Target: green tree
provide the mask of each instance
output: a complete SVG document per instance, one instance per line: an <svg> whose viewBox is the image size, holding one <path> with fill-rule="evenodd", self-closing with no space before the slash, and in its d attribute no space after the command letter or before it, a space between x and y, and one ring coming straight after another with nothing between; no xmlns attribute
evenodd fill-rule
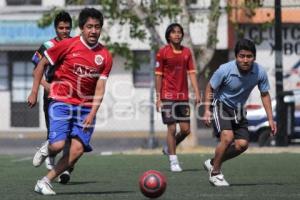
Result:
<svg viewBox="0 0 300 200"><path fill-rule="evenodd" d="M195 20L195 15L198 13L193 11L188 7L195 1L191 0L128 0L98 0L97 2L101 6L101 10L110 24L118 23L121 25L129 24L130 37L146 42L150 41L151 48L156 50L164 44L164 39L160 37L157 28L165 19L167 19L181 23L185 31L185 44L191 48L195 62L200 73L204 71L209 61L211 60L216 48L217 38L217 33L218 21L221 14L220 7L220 0L212 0L209 9L210 13L206 16L209 18L207 42L203 45L194 45L191 40L189 24ZM133 53L129 48L128 44L112 41L110 36L105 34L101 37L113 54L117 54L126 58L127 62L125 63L127 67L136 67L138 66L133 55ZM41 27L50 25L56 13L59 12L60 8L54 8L47 12L39 22ZM72 4L83 5L90 1L80 0L68 0L65 5ZM147 33L150 35L148 38Z"/></svg>

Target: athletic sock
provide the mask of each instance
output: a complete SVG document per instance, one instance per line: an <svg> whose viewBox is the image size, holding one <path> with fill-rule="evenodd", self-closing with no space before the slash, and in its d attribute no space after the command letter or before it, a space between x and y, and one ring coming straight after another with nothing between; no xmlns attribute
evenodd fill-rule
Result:
<svg viewBox="0 0 300 200"><path fill-rule="evenodd" d="M219 170L218 172L214 171L212 171L211 174L211 176L215 176L220 174Z"/></svg>
<svg viewBox="0 0 300 200"><path fill-rule="evenodd" d="M178 160L177 155L169 155L169 161L172 162L178 162Z"/></svg>
<svg viewBox="0 0 300 200"><path fill-rule="evenodd" d="M44 181L48 183L50 183L51 182L48 177L45 176L41 179Z"/></svg>

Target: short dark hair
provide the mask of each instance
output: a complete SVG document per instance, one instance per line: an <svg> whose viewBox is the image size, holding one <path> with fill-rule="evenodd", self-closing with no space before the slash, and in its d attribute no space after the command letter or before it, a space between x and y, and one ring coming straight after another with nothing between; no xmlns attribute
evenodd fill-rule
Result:
<svg viewBox="0 0 300 200"><path fill-rule="evenodd" d="M79 15L79 23L78 21L80 29L83 29L84 24L87 22L88 18L91 18L99 20L101 28L103 25L103 17L102 13L98 10L94 8L85 8L82 10L81 11Z"/></svg>
<svg viewBox="0 0 300 200"><path fill-rule="evenodd" d="M235 47L234 51L235 49L235 54L236 58L238 54L241 50L243 50L251 51L253 54L255 59L256 57L256 48L254 42L248 39L242 38L244 39L241 39L236 43Z"/></svg>
<svg viewBox="0 0 300 200"><path fill-rule="evenodd" d="M58 24L61 22L65 22L69 23L72 28L72 19L69 13L64 11L64 10L60 12L56 15L56 16L54 20L54 27L57 28Z"/></svg>
<svg viewBox="0 0 300 200"><path fill-rule="evenodd" d="M179 27L179 29L180 29L182 33L182 37L184 36L184 32L182 26L178 23L173 23L169 25L166 30L165 34L165 38L168 44L170 42L169 38L170 34L173 30L175 27Z"/></svg>

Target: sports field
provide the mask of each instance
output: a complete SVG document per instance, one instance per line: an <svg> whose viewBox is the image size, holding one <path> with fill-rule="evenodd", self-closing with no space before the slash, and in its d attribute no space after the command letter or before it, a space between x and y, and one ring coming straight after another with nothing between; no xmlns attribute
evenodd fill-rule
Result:
<svg viewBox="0 0 300 200"><path fill-rule="evenodd" d="M281 200L300 199L300 154L282 153L280 154L247 154L243 155L238 158L225 163L223 170L225 177L231 185L230 187L217 188L212 186L208 183L208 177L207 173L202 166L202 162L212 155L206 154L187 154L179 155L180 162L184 170L182 173L170 173L168 170L168 164L167 157L160 155L112 155L108 156L92 155L86 155L82 157L72 175L71 182L67 185L53 184L57 195L48 197L37 194L33 192L33 188L36 182L37 177L41 177L45 171L44 166L37 168L33 168L30 157L12 156L0 156L0 200L26 200L45 199L66 200L70 199L75 200L136 200L147 199L139 192L138 183L138 177L144 171L151 169L159 170L165 174L167 178L167 191L158 199L173 200L198 200L203 199L207 200L214 199L231 200L235 199L242 200Z"/></svg>

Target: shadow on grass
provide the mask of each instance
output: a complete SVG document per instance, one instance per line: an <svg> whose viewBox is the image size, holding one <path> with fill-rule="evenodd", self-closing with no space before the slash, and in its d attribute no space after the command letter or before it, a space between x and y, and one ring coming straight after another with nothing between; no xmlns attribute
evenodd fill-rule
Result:
<svg viewBox="0 0 300 200"><path fill-rule="evenodd" d="M183 169L182 173L183 172L184 173L185 172L189 172L200 171L204 171L204 169L200 169L196 168L198 169Z"/></svg>
<svg viewBox="0 0 300 200"><path fill-rule="evenodd" d="M73 181L66 184L67 185L78 185L91 184L96 183L99 181Z"/></svg>
<svg viewBox="0 0 300 200"><path fill-rule="evenodd" d="M282 183L240 183L242 184L238 183L234 183L236 184L230 184L231 187L247 186L256 186L271 185L269 186L274 185L280 186L282 185L286 185Z"/></svg>
<svg viewBox="0 0 300 200"><path fill-rule="evenodd" d="M135 193L135 191L101 191L97 192L69 192L61 193L57 193L57 195L97 195L112 194L122 194Z"/></svg>

